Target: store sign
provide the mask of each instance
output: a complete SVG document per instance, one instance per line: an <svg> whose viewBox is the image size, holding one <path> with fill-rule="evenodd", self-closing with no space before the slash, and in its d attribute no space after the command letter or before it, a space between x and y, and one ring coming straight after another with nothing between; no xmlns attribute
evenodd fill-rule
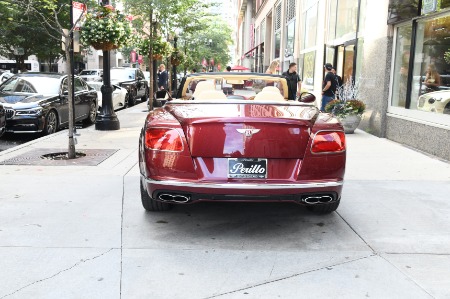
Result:
<svg viewBox="0 0 450 299"><path fill-rule="evenodd" d="M423 14L427 14L433 12L435 12L437 8L437 0L423 0L423 6L422 4Z"/></svg>

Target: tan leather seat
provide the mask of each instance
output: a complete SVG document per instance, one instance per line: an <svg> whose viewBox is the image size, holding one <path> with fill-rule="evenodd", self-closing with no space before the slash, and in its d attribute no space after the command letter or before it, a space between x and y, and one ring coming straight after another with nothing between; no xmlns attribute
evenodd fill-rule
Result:
<svg viewBox="0 0 450 299"><path fill-rule="evenodd" d="M227 98L225 94L221 91L215 90L204 90L196 96L193 98L196 100L226 100Z"/></svg>

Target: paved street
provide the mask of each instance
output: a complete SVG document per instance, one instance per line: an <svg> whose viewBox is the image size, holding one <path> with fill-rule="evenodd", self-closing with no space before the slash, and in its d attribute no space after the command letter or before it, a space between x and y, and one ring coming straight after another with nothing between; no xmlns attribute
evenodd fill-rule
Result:
<svg viewBox="0 0 450 299"><path fill-rule="evenodd" d="M271 298L450 298L450 164L385 139L381 139L360 131L348 136L348 154L346 180L341 205L335 214L317 216L300 206L285 204L264 204L212 203L177 207L170 212L156 213L145 212L140 203L137 157L139 133L145 117L145 103L117 112L121 125L120 131L97 132L93 126L79 130L77 149L118 149L113 155L97 166L71 165L63 160L61 166L32 166L0 165L0 298ZM66 130L1 152L0 162L37 149L67 149Z"/></svg>

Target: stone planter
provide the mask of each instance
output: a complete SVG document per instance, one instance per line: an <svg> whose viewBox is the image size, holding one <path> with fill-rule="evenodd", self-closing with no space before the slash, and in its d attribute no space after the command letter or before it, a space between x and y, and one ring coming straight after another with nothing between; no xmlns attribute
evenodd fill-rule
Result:
<svg viewBox="0 0 450 299"><path fill-rule="evenodd" d="M359 125L361 120L361 116L354 114L353 114L345 117L344 118L338 117L339 121L340 121L344 128L344 132L347 134L352 134Z"/></svg>

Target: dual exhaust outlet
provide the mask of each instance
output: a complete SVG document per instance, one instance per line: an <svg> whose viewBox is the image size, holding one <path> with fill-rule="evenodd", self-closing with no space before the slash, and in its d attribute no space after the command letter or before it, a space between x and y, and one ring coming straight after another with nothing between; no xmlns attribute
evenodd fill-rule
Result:
<svg viewBox="0 0 450 299"><path fill-rule="evenodd" d="M328 203L334 201L334 197L330 195L310 195L312 196L308 196L302 197L302 202L309 205L321 204Z"/></svg>
<svg viewBox="0 0 450 299"><path fill-rule="evenodd" d="M190 197L189 195L175 194L166 193L162 193L158 195L158 198L160 201L172 203L186 203L190 201Z"/></svg>

